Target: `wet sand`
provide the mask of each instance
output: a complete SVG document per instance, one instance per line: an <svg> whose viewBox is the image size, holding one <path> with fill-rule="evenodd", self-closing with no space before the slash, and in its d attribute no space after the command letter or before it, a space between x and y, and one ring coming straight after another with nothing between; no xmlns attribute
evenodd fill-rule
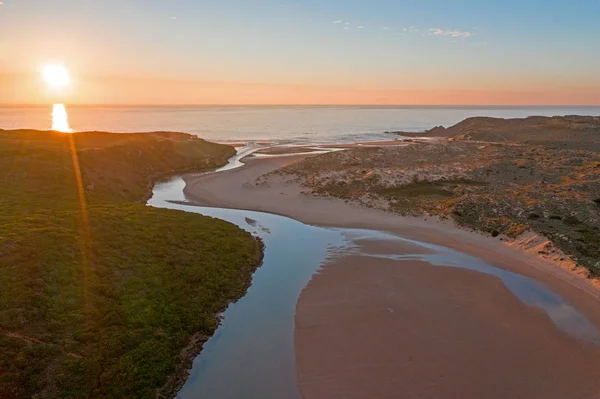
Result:
<svg viewBox="0 0 600 399"><path fill-rule="evenodd" d="M289 146L283 145L277 145L258 150L254 154L282 155L299 154L305 154L315 152L319 152L335 150L342 150L355 148L376 147L392 147L405 146L414 144L415 140L408 141L397 139L393 140L378 141L345 143L328 144L306 145L293 145Z"/></svg>
<svg viewBox="0 0 600 399"><path fill-rule="evenodd" d="M294 154L312 153L313 152L322 151L318 147L300 146L295 146L291 147L270 147L259 150L254 153L255 154L283 155Z"/></svg>
<svg viewBox="0 0 600 399"><path fill-rule="evenodd" d="M299 299L295 321L295 346L298 381L303 398L487 398L559 399L576 398L597 398L600 391L600 352L597 346L583 344L558 331L546 315L536 309L524 305L506 289L500 280L481 273L453 268L441 268L417 261L394 261L353 256L345 258L327 266L309 284Z"/></svg>
<svg viewBox="0 0 600 399"><path fill-rule="evenodd" d="M394 261L357 256L343 258L325 266L302 293L297 306L295 344L300 388L305 398L357 397L458 398L600 398L600 352L598 346L580 342L557 329L543 312L522 304L497 278L476 272L452 268L442 268L416 261ZM376 229L459 250L485 260L490 264L540 281L576 308L598 328L600 324L600 310L597 289L584 279L550 263L509 247L497 239L456 228L452 223L396 216L385 212L351 205L337 199L315 197L303 194L304 188L278 175L255 184L255 178L309 155L291 157L249 160L246 167L211 175L186 176L186 195L200 205L262 211L291 217L306 223L324 226ZM405 249L387 243L367 242L364 247L377 246L390 253L402 253Z"/></svg>

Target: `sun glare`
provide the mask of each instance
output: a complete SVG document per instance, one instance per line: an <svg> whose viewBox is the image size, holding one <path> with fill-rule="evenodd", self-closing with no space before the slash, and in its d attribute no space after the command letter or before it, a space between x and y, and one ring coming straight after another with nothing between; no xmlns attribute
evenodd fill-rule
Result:
<svg viewBox="0 0 600 399"><path fill-rule="evenodd" d="M67 86L71 83L71 81L68 70L64 66L60 65L45 65L42 70L43 78L50 88L57 89L65 88Z"/></svg>
<svg viewBox="0 0 600 399"><path fill-rule="evenodd" d="M62 132L69 133L73 132L69 125L68 120L68 115L65 106L62 104L54 104L53 108L52 117L52 130Z"/></svg>

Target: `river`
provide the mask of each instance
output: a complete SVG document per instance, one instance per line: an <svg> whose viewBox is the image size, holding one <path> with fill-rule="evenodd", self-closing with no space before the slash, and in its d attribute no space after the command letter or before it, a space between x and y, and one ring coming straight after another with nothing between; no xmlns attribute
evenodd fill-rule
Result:
<svg viewBox="0 0 600 399"><path fill-rule="evenodd" d="M187 399L203 397L212 398L300 398L296 377L293 335L296 303L303 289L320 267L332 259L359 252L358 241L364 239L401 240L429 248L431 254L396 255L371 253L365 255L396 260L400 268L404 259L420 259L435 265L471 269L498 277L513 294L525 304L542 309L558 328L581 340L599 343L599 334L593 325L573 307L542 284L529 278L491 265L479 259L457 251L376 231L348 229L323 228L308 225L286 217L259 212L203 207L187 204L183 191L185 183L179 176L168 181L156 185L148 205L191 212L228 221L262 238L265 244L264 264L254 274L252 284L243 298L229 306L223 314L223 321L194 362L189 378L177 397ZM241 166L240 159L257 148L244 148L222 170Z"/></svg>

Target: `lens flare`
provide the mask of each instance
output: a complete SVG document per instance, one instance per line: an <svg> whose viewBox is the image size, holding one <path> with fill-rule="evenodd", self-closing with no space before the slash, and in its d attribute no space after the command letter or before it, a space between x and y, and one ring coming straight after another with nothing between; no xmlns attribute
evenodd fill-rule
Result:
<svg viewBox="0 0 600 399"><path fill-rule="evenodd" d="M73 132L69 125L68 120L68 115L65 106L62 104L54 104L52 114L52 130L62 132L69 133Z"/></svg>

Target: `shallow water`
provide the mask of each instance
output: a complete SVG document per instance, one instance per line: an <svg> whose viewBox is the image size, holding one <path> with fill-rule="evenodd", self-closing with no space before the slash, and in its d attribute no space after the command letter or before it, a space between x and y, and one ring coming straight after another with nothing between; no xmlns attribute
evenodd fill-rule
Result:
<svg viewBox="0 0 600 399"><path fill-rule="evenodd" d="M227 398L299 398L296 381L293 342L293 330L296 301L301 291L331 250L343 245L343 237L336 231L308 226L294 220L274 215L255 212L190 206L169 203L168 200L184 201L183 190L185 183L179 178L169 182L157 185L149 205L195 212L229 221L261 237L266 245L263 265L255 273L252 285L245 296L226 310L223 321L213 337L205 344L202 353L194 362L190 377L177 397L182 398L212 397ZM246 217L256 221L255 228L247 222Z"/></svg>
<svg viewBox="0 0 600 399"><path fill-rule="evenodd" d="M266 245L264 262L254 275L253 282L246 295L236 303L230 305L223 315L223 322L195 360L188 380L177 398L217 397L222 398L300 398L296 378L293 339L295 307L300 293L320 266L333 258L354 254L397 260L400 268L404 259L422 260L438 266L458 267L477 271L498 277L513 294L525 304L539 308L544 311L558 328L577 339L597 343L599 339L598 331L583 315L542 284L524 276L495 267L477 258L447 248L406 239L378 231L323 228L307 225L286 217L258 212L192 206L169 201L186 202L183 192L186 183L180 178L175 178L168 182L157 184L147 205L198 213L226 220L262 238ZM393 255L361 252L358 242L364 239L401 240L426 247L431 254Z"/></svg>

